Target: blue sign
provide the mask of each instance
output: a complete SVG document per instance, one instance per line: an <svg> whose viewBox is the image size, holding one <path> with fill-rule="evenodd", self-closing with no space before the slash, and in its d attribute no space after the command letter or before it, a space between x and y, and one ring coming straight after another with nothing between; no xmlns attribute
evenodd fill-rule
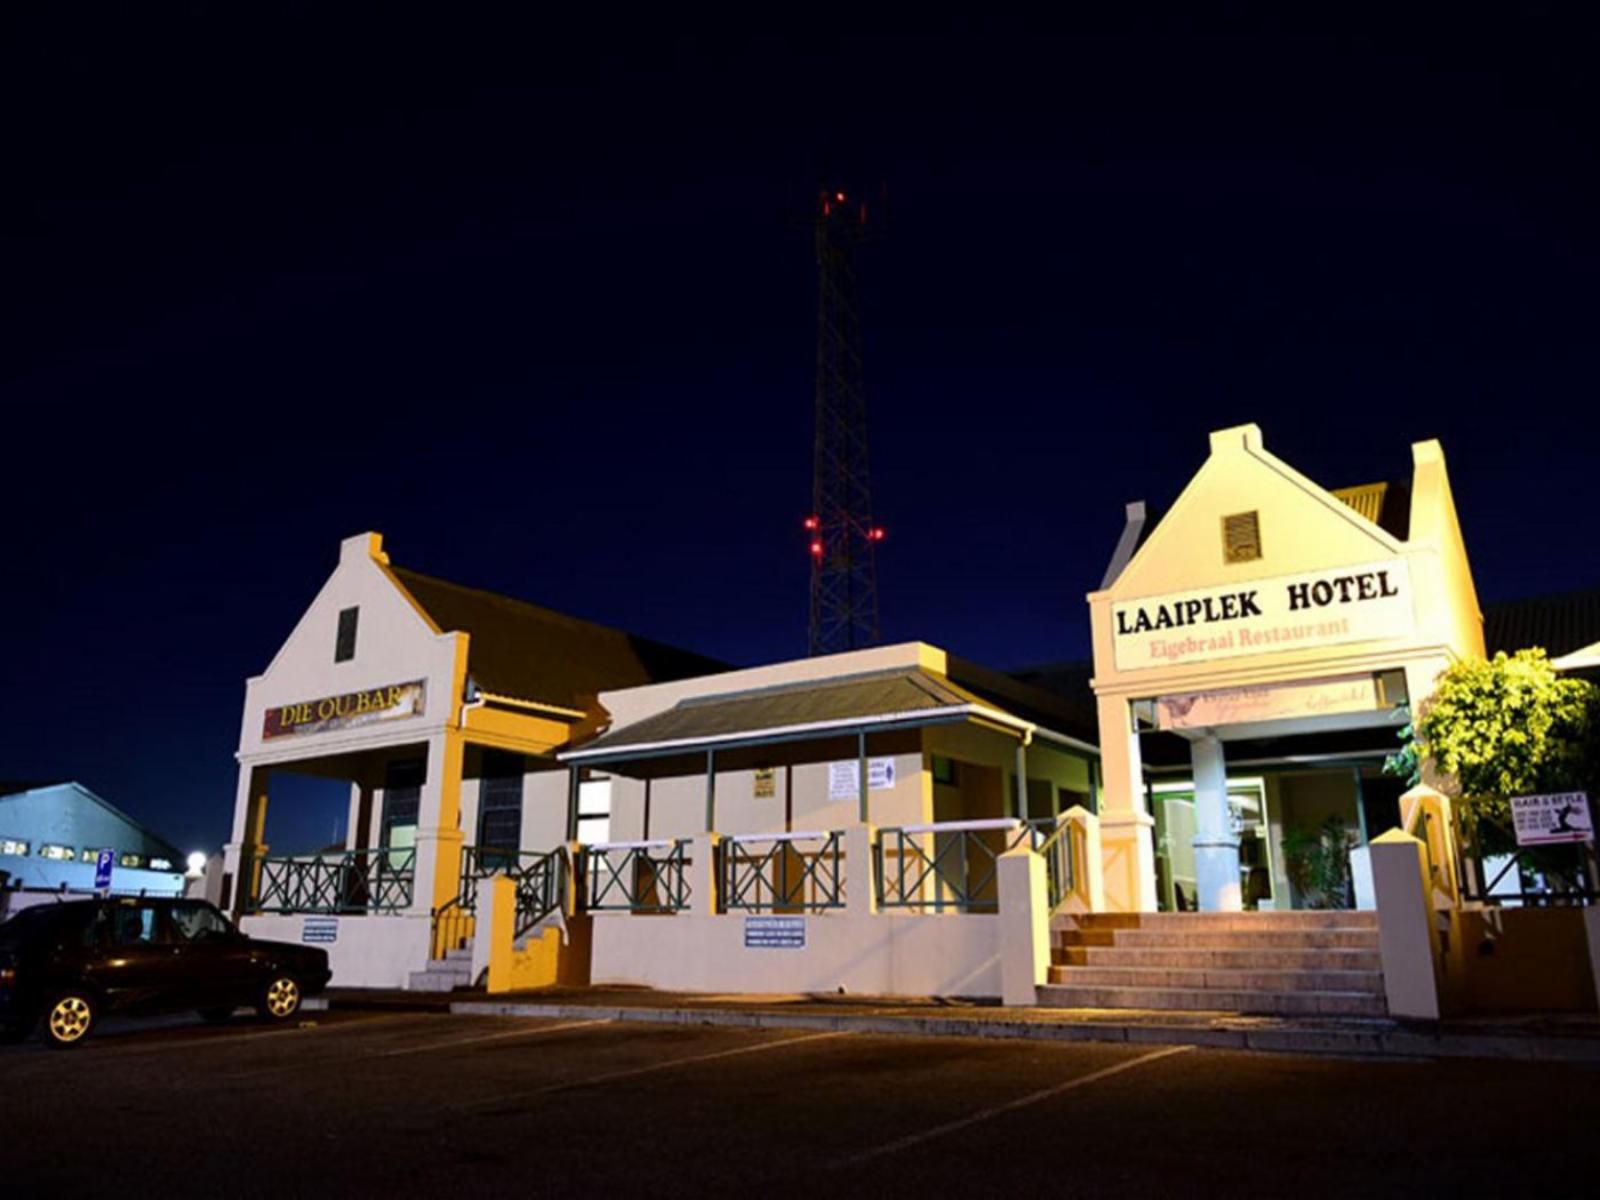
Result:
<svg viewBox="0 0 1600 1200"><path fill-rule="evenodd" d="M750 916L745 918L744 933L744 944L746 948L804 949L806 944L806 927L805 918L800 916Z"/></svg>
<svg viewBox="0 0 1600 1200"><path fill-rule="evenodd" d="M97 853L94 888L98 890L110 889L115 853L111 850L102 850Z"/></svg>
<svg viewBox="0 0 1600 1200"><path fill-rule="evenodd" d="M337 941L339 921L337 917L304 917L302 929L302 942L308 944L332 944Z"/></svg>

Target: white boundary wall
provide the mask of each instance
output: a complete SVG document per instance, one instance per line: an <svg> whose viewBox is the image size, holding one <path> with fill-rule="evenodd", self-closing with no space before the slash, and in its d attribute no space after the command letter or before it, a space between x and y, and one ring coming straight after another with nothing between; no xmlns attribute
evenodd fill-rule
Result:
<svg viewBox="0 0 1600 1200"><path fill-rule="evenodd" d="M308 919L319 922L337 921L337 937L332 943L313 943L328 952L332 975L330 987L406 988L412 972L426 969L431 940L431 918L428 914L360 915L332 917L307 914L267 914L243 917L239 927L250 937L282 942L302 944L304 924Z"/></svg>
<svg viewBox="0 0 1600 1200"><path fill-rule="evenodd" d="M745 913L698 916L685 913L656 916L596 913L593 922L592 983L638 985L673 991L773 993L845 993L888 995L928 995L994 998L1001 997L1000 917L993 914L907 914L883 912L864 916L831 912L805 915L805 948L745 948Z"/></svg>

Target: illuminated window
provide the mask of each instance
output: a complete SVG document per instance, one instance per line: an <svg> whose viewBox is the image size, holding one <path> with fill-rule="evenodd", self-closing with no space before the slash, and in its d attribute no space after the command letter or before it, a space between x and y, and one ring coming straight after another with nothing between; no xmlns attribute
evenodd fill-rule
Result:
<svg viewBox="0 0 1600 1200"><path fill-rule="evenodd" d="M1224 557L1226 563L1238 563L1259 560L1262 556L1258 512L1253 511L1223 517L1223 528Z"/></svg>
<svg viewBox="0 0 1600 1200"><path fill-rule="evenodd" d="M341 610L338 616L335 656L335 662L344 662L353 659L355 653L359 608L353 607Z"/></svg>
<svg viewBox="0 0 1600 1200"><path fill-rule="evenodd" d="M0 855L25 856L29 853L30 844L25 841L6 839L0 839Z"/></svg>
<svg viewBox="0 0 1600 1200"><path fill-rule="evenodd" d="M141 868L145 866L145 859L142 855L131 853L125 853L119 856L119 865L123 867L132 868Z"/></svg>
<svg viewBox="0 0 1600 1200"><path fill-rule="evenodd" d="M54 844L42 844L38 851L38 856L49 860L71 862L77 858L76 852L72 847Z"/></svg>
<svg viewBox="0 0 1600 1200"><path fill-rule="evenodd" d="M99 850L91 848L85 848L80 851L79 860L86 863L96 863L98 860Z"/></svg>
<svg viewBox="0 0 1600 1200"><path fill-rule="evenodd" d="M153 858L148 861L150 869L156 871L169 871L173 870L173 865L171 861L164 858Z"/></svg>

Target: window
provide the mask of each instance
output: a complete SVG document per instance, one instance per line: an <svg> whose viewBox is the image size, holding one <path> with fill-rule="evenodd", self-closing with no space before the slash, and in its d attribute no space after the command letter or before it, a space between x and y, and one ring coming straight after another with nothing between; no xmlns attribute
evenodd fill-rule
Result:
<svg viewBox="0 0 1600 1200"><path fill-rule="evenodd" d="M145 866L145 859L142 855L131 853L124 853L119 856L118 862L120 866L128 868L141 868Z"/></svg>
<svg viewBox="0 0 1600 1200"><path fill-rule="evenodd" d="M955 761L947 757L935 755L932 759L931 771L933 782L937 784L954 785L958 783L956 766Z"/></svg>
<svg viewBox="0 0 1600 1200"><path fill-rule="evenodd" d="M578 841L587 845L606 842L610 837L611 795L611 783L609 779L580 782L578 801Z"/></svg>
<svg viewBox="0 0 1600 1200"><path fill-rule="evenodd" d="M38 856L49 860L70 862L75 860L77 856L75 851L72 847L54 844L42 844L38 851Z"/></svg>
<svg viewBox="0 0 1600 1200"><path fill-rule="evenodd" d="M157 871L169 871L173 870L173 864L169 859L159 858L152 858L149 862L150 869Z"/></svg>
<svg viewBox="0 0 1600 1200"><path fill-rule="evenodd" d="M0 839L0 855L27 856L30 850L30 844L25 841L6 839Z"/></svg>
<svg viewBox="0 0 1600 1200"><path fill-rule="evenodd" d="M335 652L335 662L343 662L351 660L355 655L359 607L351 607L339 611Z"/></svg>
<svg viewBox="0 0 1600 1200"><path fill-rule="evenodd" d="M1258 512L1253 511L1226 516L1222 520L1223 528L1224 558L1226 563L1237 563L1257 560L1262 557Z"/></svg>
<svg viewBox="0 0 1600 1200"><path fill-rule="evenodd" d="M148 906L127 905L114 908L111 920L112 943L119 946L147 945L167 941L165 930L156 909Z"/></svg>
<svg viewBox="0 0 1600 1200"><path fill-rule="evenodd" d="M100 852L100 850L92 848L85 848L80 851L79 861L86 863L97 863Z"/></svg>
<svg viewBox="0 0 1600 1200"><path fill-rule="evenodd" d="M171 906L170 917L175 934L180 941L196 941L225 939L231 936L231 928L221 915L208 904L197 902L178 902Z"/></svg>
<svg viewBox="0 0 1600 1200"><path fill-rule="evenodd" d="M484 756L483 775L480 786L477 843L481 847L515 851L521 847L522 795L524 763L522 756L498 751L487 751Z"/></svg>
<svg viewBox="0 0 1600 1200"><path fill-rule="evenodd" d="M386 769L382 821L382 846L404 850L414 845L420 809L420 794L425 775L425 764L422 759L391 761Z"/></svg>

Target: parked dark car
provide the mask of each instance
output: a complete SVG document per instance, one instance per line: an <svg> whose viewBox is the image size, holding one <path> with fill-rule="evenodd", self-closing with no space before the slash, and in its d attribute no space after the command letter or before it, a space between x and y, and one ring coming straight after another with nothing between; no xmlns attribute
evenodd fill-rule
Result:
<svg viewBox="0 0 1600 1200"><path fill-rule="evenodd" d="M0 926L0 1032L17 1041L37 1027L45 1043L62 1048L79 1044L104 1013L144 1014L193 1009L210 1021L226 1021L239 1006L252 1005L267 1021L287 1021L299 1011L303 998L323 991L330 975L326 951L314 947L253 939L239 932L213 905L195 899L89 899L26 908Z"/></svg>

